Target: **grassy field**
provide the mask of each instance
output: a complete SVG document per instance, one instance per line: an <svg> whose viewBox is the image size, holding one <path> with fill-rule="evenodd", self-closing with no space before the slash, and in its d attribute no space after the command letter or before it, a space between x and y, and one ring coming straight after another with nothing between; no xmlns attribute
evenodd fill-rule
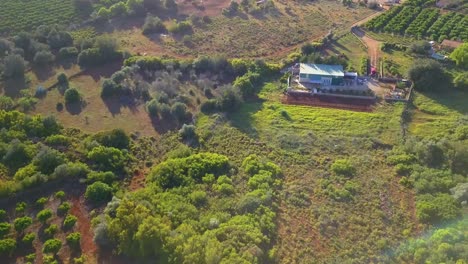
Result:
<svg viewBox="0 0 468 264"><path fill-rule="evenodd" d="M396 244L406 236L415 232L414 207L413 193L398 185L391 167L385 163L385 154L389 146L380 143L396 144L400 137L399 119L402 109L401 105L380 105L371 113L355 112L343 110L287 105L283 105L278 102L279 92L273 91L277 84L267 84L261 96L262 102L249 102L244 104L238 112L226 118L222 116L201 116L197 123L203 150L210 150L227 155L235 162L240 162L243 155L254 153L267 157L281 166L284 172L284 180L280 207L278 237L276 250L280 263L340 263L346 260L361 263L383 260L383 248ZM351 160L357 170L356 176L348 180L339 179L331 173L330 166L335 160L344 158ZM349 200L340 200L335 195L343 189L343 184L353 184L357 189Z"/></svg>
<svg viewBox="0 0 468 264"><path fill-rule="evenodd" d="M341 54L345 54L349 60L349 64L353 66L355 69L359 69L361 60L363 57L367 57L368 53L363 44L355 36L350 33L346 34L333 43L326 49L325 53L329 55Z"/></svg>
<svg viewBox="0 0 468 264"><path fill-rule="evenodd" d="M417 93L414 101L415 109L411 124L409 128L411 133L417 136L435 138L442 136L448 136L452 135L457 127L467 123L465 116L468 114L468 103L467 105L468 94L462 92L452 91L449 93L427 94Z"/></svg>
<svg viewBox="0 0 468 264"><path fill-rule="evenodd" d="M122 46L132 51L143 52L150 54L165 54L166 51L184 56L195 57L200 54L210 55L215 54L223 54L229 57L263 57L267 56L276 57L285 55L299 44L309 40L319 39L331 30L335 32L348 29L350 25L372 14L375 11L362 7L346 7L335 1L322 1L310 3L275 2L277 10L266 14L253 15L242 13L234 17L217 16L211 17L211 22L195 25L193 34L186 36L182 42L182 37L169 36L161 38L153 38L148 41L142 40L142 32L137 29L127 29L114 32L114 36L120 39Z"/></svg>
<svg viewBox="0 0 468 264"><path fill-rule="evenodd" d="M109 130L118 127L123 129L129 133L138 132L143 135L155 135L155 129L147 113L143 104L139 105L128 105L124 101L116 100L112 100L104 101L100 95L101 85L103 78L107 78L115 71L121 68L117 65L104 69L95 69L92 73L86 72L80 73L81 71L78 66L65 70L61 68L56 69L51 77L43 81L37 80L33 75L31 88L32 92L38 84L45 87L49 87L57 81L55 75L63 71L69 76L73 76L70 81L70 86L77 88L82 95L85 103L81 106L65 107L62 111L58 111L56 106L59 102L64 103L64 96L55 88L48 92L45 98L40 99L35 108L34 113L39 113L45 115L54 115L64 126L78 128L86 132L95 132L105 130Z"/></svg>
<svg viewBox="0 0 468 264"><path fill-rule="evenodd" d="M409 45L415 41L415 39L398 35L391 34L385 33L377 33L370 31L366 31L366 34L370 37L374 39L379 41L397 44L405 45Z"/></svg>

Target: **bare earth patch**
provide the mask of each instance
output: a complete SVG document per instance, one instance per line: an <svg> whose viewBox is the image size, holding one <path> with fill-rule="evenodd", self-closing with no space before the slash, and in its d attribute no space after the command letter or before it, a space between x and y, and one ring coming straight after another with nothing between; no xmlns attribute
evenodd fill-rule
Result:
<svg viewBox="0 0 468 264"><path fill-rule="evenodd" d="M177 0L178 8L179 13L188 15L193 14L205 16L213 16L221 14L223 8L229 6L231 0Z"/></svg>

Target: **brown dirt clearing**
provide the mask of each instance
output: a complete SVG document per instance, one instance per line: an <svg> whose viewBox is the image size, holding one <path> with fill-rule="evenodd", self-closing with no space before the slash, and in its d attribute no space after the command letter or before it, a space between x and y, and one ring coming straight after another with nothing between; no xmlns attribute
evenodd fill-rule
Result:
<svg viewBox="0 0 468 264"><path fill-rule="evenodd" d="M90 217L84 205L84 200L83 196L81 197L75 197L71 199L72 205L71 214L75 215L78 219L77 224L77 232L81 233L81 240L80 244L82 252L86 257L86 263L97 263L96 258L97 260L97 247L93 239L94 234L91 229Z"/></svg>
<svg viewBox="0 0 468 264"><path fill-rule="evenodd" d="M231 0L177 0L178 8L179 13L189 15L194 14L202 16L213 16L222 14L222 9L229 6Z"/></svg>

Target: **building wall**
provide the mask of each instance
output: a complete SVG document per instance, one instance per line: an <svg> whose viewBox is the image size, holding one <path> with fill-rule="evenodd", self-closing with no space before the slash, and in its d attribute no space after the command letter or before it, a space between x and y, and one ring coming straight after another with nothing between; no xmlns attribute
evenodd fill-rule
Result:
<svg viewBox="0 0 468 264"><path fill-rule="evenodd" d="M331 77L331 85L341 85L343 82L344 81L342 76L326 76L322 75L306 74L300 74L300 81L303 82L310 82L314 81L314 83L323 79L327 79Z"/></svg>

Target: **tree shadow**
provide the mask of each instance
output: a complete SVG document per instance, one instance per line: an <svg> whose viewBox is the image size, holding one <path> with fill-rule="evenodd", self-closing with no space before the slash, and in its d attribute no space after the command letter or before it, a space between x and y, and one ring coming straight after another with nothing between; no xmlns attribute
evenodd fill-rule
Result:
<svg viewBox="0 0 468 264"><path fill-rule="evenodd" d="M154 130L160 134L163 134L169 131L176 129L178 127L178 123L174 118L164 117L166 118L161 118L158 116L154 117L151 117L151 122L154 129Z"/></svg>
<svg viewBox="0 0 468 264"><path fill-rule="evenodd" d="M122 68L123 62L124 61L116 61L118 62L114 62L99 66L87 68L80 72L76 74L69 77L69 79L75 78L83 76L88 76L92 77L95 82L98 82L102 77L107 78L108 78L114 73Z"/></svg>
<svg viewBox="0 0 468 264"><path fill-rule="evenodd" d="M65 104L65 107L67 111L68 112L72 115L79 115L82 111L86 105L86 103L84 102L76 102L78 103Z"/></svg>
<svg viewBox="0 0 468 264"><path fill-rule="evenodd" d="M345 46L339 43L338 41L334 41L331 46L335 46L343 50L350 52L350 50Z"/></svg>
<svg viewBox="0 0 468 264"><path fill-rule="evenodd" d="M232 126L249 135L254 138L258 138L258 134L256 129L253 124L254 122L253 115L263 109L265 100L259 99L249 102L244 102L236 112L228 114L229 121Z"/></svg>
<svg viewBox="0 0 468 264"><path fill-rule="evenodd" d="M45 65L47 66L33 66L31 70L36 76L39 81L45 81L55 74L55 71L53 67L49 65Z"/></svg>
<svg viewBox="0 0 468 264"><path fill-rule="evenodd" d="M468 115L468 105L467 101L468 97L468 92L452 89L451 91L431 92L419 92L437 103L442 105L446 107L463 115Z"/></svg>
<svg viewBox="0 0 468 264"><path fill-rule="evenodd" d="M120 96L113 96L108 98L104 98L102 99L108 109L108 110L112 115L113 116L121 114L121 109L124 108L129 108L132 113L136 113L140 110L137 109L138 103L131 95L122 95Z"/></svg>
<svg viewBox="0 0 468 264"><path fill-rule="evenodd" d="M17 98L21 97L21 90L28 88L26 81L26 80L23 76L22 78L12 79L7 79L3 81L3 94L6 96L13 98Z"/></svg>

